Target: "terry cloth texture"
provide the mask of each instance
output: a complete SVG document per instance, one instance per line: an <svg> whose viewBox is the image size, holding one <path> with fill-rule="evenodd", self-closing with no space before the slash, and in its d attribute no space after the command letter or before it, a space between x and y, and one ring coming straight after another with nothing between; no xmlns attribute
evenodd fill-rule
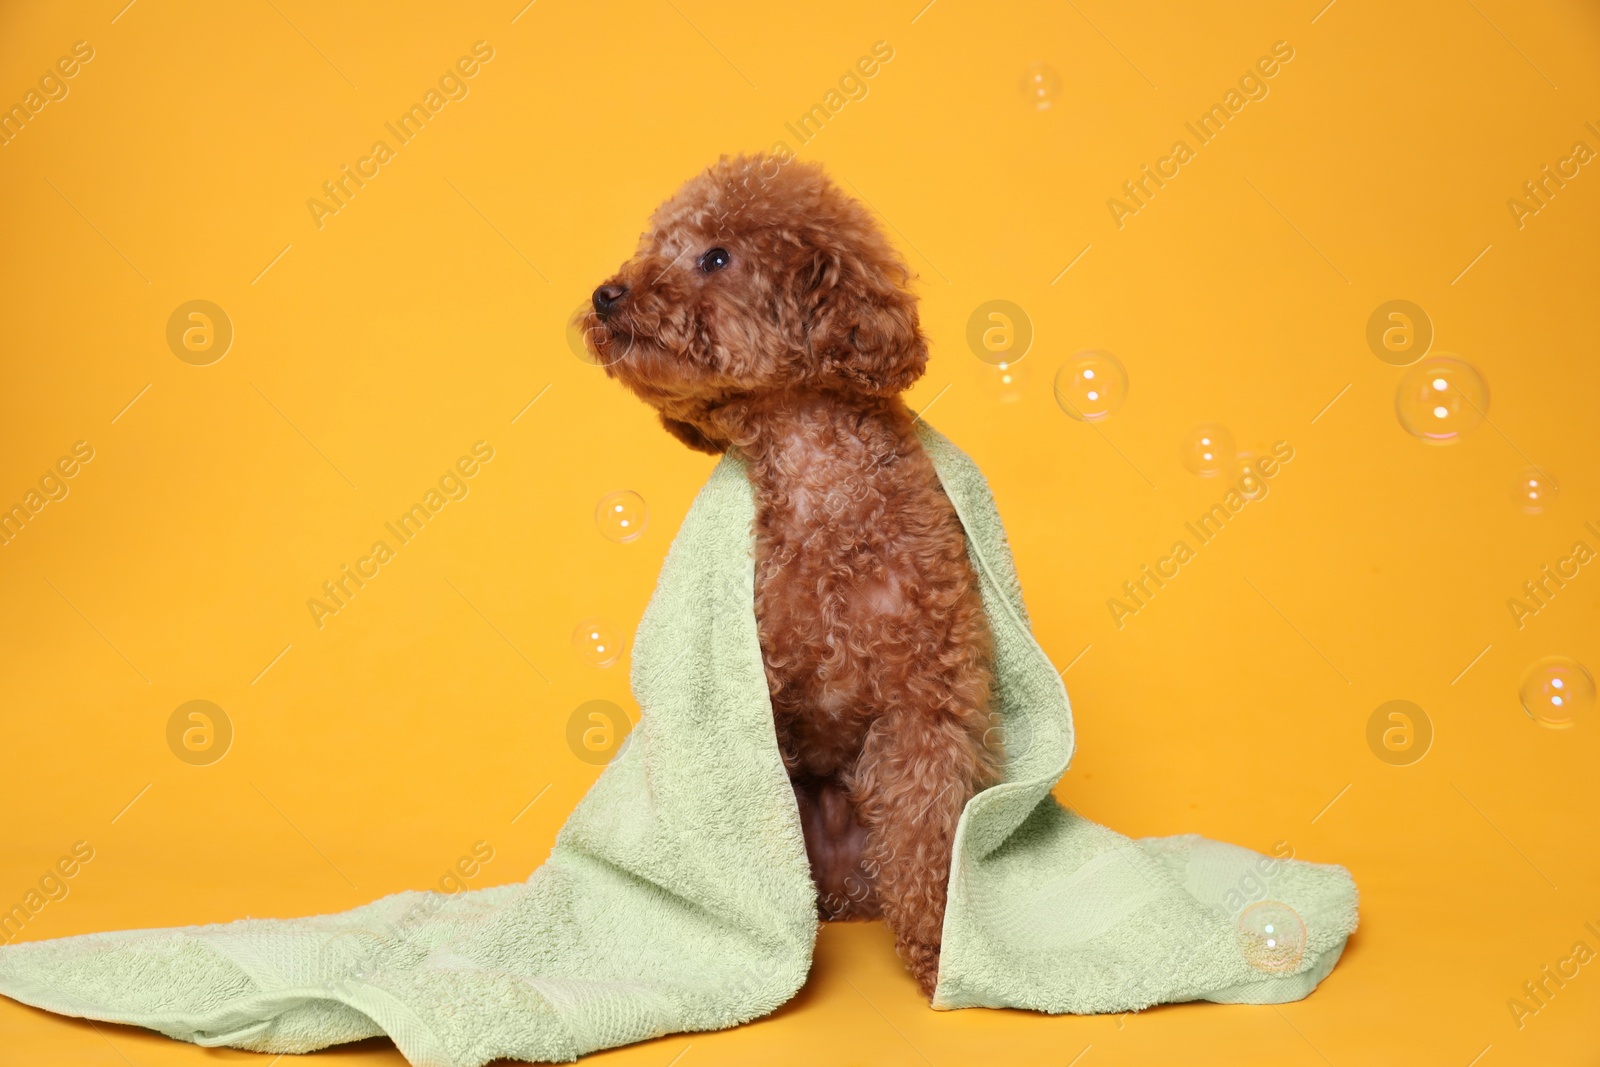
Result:
<svg viewBox="0 0 1600 1067"><path fill-rule="evenodd" d="M792 997L808 975L818 919L796 804L778 753L753 608L752 493L743 462L730 454L715 469L677 534L636 637L632 686L643 715L631 738L566 821L548 860L523 883L453 894L405 891L340 914L86 935L0 947L0 993L56 1013L138 1025L196 1044L292 1054L386 1033L416 1067L477 1067L497 1058L554 1062L667 1033L727 1028L765 1015ZM995 640L995 712L1008 749L1003 781L968 802L955 841L936 1008L988 1006L1080 1013L1121 1012L1179 1000L1272 1004L1302 998L1332 969L1357 921L1355 883L1342 867L1271 858L1192 835L1134 841L1076 815L1050 796L1073 754L1073 727L1063 682L1031 635L1007 542L987 484L973 462L940 435L924 427L921 438L964 525ZM1264 885L1271 899L1245 902Z"/></svg>

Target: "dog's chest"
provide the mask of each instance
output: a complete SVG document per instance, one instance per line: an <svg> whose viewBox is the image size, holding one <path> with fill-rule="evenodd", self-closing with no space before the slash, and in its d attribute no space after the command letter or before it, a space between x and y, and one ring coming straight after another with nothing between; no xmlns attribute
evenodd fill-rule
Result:
<svg viewBox="0 0 1600 1067"><path fill-rule="evenodd" d="M780 742L791 768L825 775L851 765L873 720L905 703L906 679L923 657L935 655L948 640L948 607L975 587L965 560L963 532L926 456L919 450L882 461L850 464L851 457L810 456L802 462L767 466L756 479L755 608Z"/></svg>

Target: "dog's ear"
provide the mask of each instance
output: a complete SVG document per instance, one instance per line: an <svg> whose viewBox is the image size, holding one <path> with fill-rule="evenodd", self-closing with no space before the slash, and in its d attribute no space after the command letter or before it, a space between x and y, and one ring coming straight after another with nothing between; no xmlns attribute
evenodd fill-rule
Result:
<svg viewBox="0 0 1600 1067"><path fill-rule="evenodd" d="M717 455L726 451L727 443L714 441L691 423L669 418L664 413L659 416L666 430L683 443L693 449Z"/></svg>
<svg viewBox="0 0 1600 1067"><path fill-rule="evenodd" d="M796 276L805 333L814 361L813 370L821 381L876 395L891 396L906 389L923 374L927 357L927 344L920 330L915 297L905 289L910 273L887 246L871 257L819 243L806 250Z"/></svg>

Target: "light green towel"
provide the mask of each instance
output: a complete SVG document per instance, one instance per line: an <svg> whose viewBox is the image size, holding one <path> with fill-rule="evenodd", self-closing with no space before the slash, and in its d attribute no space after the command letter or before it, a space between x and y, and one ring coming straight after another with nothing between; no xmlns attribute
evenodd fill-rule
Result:
<svg viewBox="0 0 1600 1067"><path fill-rule="evenodd" d="M753 610L752 494L742 462L730 454L714 470L677 535L637 634L632 684L643 716L628 745L569 816L547 861L523 883L455 894L406 891L338 915L76 936L0 948L0 993L53 1012L149 1027L183 1041L293 1054L385 1033L418 1067L476 1067L499 1057L551 1062L668 1033L725 1028L771 1013L806 981L817 927L816 902L794 799L778 753ZM987 484L972 462L936 432L923 430L923 441L965 526L996 643L996 713L1009 751L1004 780L969 802L958 828L935 1007L1010 1006L1053 1012L1117 1012L1188 999L1271 1004L1303 997L1331 970L1356 922L1356 888L1344 868L1277 859L1192 836L1132 841L1063 809L1050 795L1074 749L1065 687L1029 631L1009 550Z"/></svg>

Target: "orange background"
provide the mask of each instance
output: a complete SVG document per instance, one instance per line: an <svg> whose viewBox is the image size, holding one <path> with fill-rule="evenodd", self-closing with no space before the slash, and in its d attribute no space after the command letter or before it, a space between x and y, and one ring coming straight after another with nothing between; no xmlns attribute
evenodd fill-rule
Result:
<svg viewBox="0 0 1600 1067"><path fill-rule="evenodd" d="M1184 1004L1116 1019L926 1009L877 926L826 929L807 988L771 1019L727 1033L679 1036L594 1057L619 1064L1316 1063L1596 1063L1600 967L1587 966L1518 1030L1506 1002L1600 923L1600 722L1590 706L1571 730L1543 729L1518 705L1518 681L1530 662L1560 652L1600 669L1600 575L1592 564L1518 630L1505 601L1600 522L1595 354L1600 178L1591 162L1520 229L1506 202L1600 124L1600 17L1590 5L1245 3L1222 15L1115 5L829 4L796 14L707 1L385 6L110 2L6 6L0 20L0 103L18 101L80 39L95 54L0 154L7 241L0 265L0 505L11 506L81 439L95 455L0 555L5 748L0 903L9 907L79 840L96 852L23 937L337 911L399 889L431 887L481 841L494 849L468 886L524 879L599 769L568 748L568 716L592 698L630 704L626 668L587 666L570 643L578 620L598 616L631 636L671 536L713 461L669 440L643 407L568 350L566 317L626 255L654 205L717 154L787 142L870 200L917 272L934 358L909 400L981 463L1007 522L1037 631L1073 694L1081 750L1059 792L1088 816L1132 835L1190 832L1350 867L1361 887L1363 925L1336 971L1308 1000L1278 1008ZM1478 367L1490 387L1489 421L1446 448L1403 432L1392 399L1402 374L1366 348L1368 314L1393 297L1425 307L1443 349ZM1183 433L1214 420L1253 450L1284 439L1296 452L1256 502L1119 631L1105 603L1225 491L1179 464ZM48 1015L0 1001L0 1063L181 1064L267 1060ZM480 439L496 450L469 488L319 630L305 604ZM1295 54L1226 129L1120 229L1105 204L1281 39ZM320 230L306 205L480 39L494 58ZM1069 420L1050 395L1055 368L1087 347L1115 352L1130 374L1128 402L1102 423ZM1037 330L1011 402L963 339L972 309L992 298L1017 302ZM1423 707L1436 736L1421 762L1391 767L1367 748L1367 718L1392 698ZM221 361L194 367L167 347L168 316L194 298L223 307L236 335ZM192 767L167 747L168 717L196 698L222 707L235 735L225 759ZM895 55L808 145L785 130L881 39ZM596 529L596 500L626 487L649 502L645 536L619 545ZM1543 515L1521 514L1509 490L1529 464L1551 472L1562 491ZM1021 85L1030 63L1052 67L1060 90L1041 110ZM377 1040L322 1057L329 1063L400 1062Z"/></svg>

